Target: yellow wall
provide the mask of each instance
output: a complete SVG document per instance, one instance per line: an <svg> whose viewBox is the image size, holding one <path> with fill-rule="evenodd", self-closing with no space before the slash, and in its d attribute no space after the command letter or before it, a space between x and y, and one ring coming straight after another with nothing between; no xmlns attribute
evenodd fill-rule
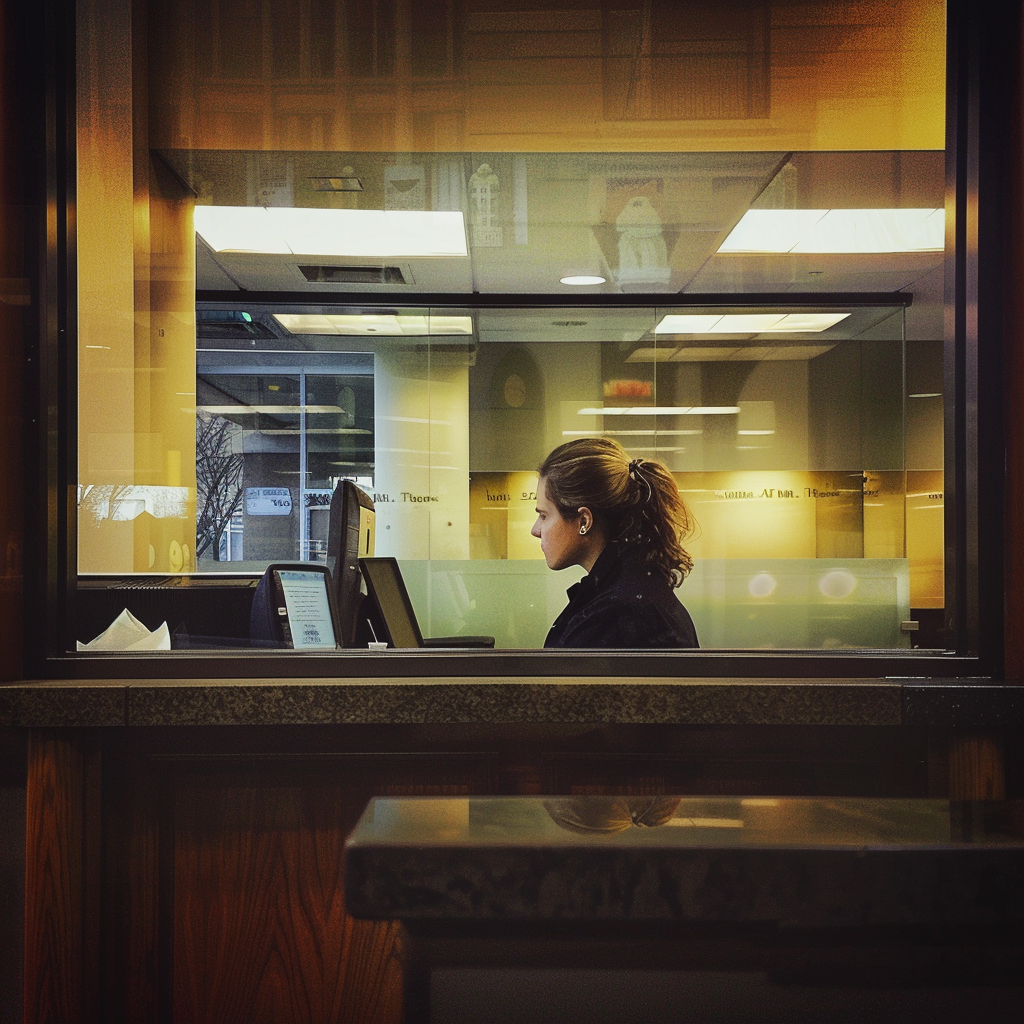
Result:
<svg viewBox="0 0 1024 1024"><path fill-rule="evenodd" d="M789 559L908 558L912 608L941 608L943 604L943 475L941 471L852 471L844 472L796 472L778 471L674 473L682 494L697 522L697 530L685 545L695 559ZM535 472L472 473L470 491L470 558L487 560L541 558L539 542L530 536L534 515L537 476Z"/></svg>
<svg viewBox="0 0 1024 1024"><path fill-rule="evenodd" d="M78 249L79 483L83 499L78 538L78 563L81 572L175 571L190 568L195 536L195 427L194 242L191 199L169 175L151 163L144 108L146 92L138 87L139 46L133 47L130 0L92 0L79 6L77 237ZM126 505L150 495L148 510L130 519Z"/></svg>

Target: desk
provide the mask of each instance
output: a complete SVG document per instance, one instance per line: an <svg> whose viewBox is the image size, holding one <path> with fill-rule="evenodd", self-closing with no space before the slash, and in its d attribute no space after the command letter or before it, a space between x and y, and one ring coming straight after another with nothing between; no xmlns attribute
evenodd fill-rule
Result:
<svg viewBox="0 0 1024 1024"><path fill-rule="evenodd" d="M568 798L378 799L371 802L346 845L347 908L357 917L400 920L405 928L407 1020L547 1020L571 1010L569 990L581 1020L610 1021L628 1004L634 1020L684 1019L766 1021L1017 1020L1024 1002L1024 802L963 803L918 799L585 797ZM676 993L670 1007L657 1010L668 991Z"/></svg>

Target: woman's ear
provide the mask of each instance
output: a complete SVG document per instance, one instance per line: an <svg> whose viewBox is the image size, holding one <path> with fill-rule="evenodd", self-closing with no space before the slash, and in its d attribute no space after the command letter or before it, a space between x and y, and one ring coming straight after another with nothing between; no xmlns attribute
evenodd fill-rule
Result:
<svg viewBox="0 0 1024 1024"><path fill-rule="evenodd" d="M580 524L580 535L586 535L593 527L594 521L592 512L587 506L578 508L578 516Z"/></svg>

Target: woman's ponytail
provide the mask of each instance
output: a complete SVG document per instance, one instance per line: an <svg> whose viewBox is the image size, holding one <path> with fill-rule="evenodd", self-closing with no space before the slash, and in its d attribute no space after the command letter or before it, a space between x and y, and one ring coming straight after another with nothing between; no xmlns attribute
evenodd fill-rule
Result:
<svg viewBox="0 0 1024 1024"><path fill-rule="evenodd" d="M559 446L546 458L538 473L546 481L547 495L565 518L574 515L579 507L589 507L611 542L630 546L644 563L674 587L679 585L692 568L693 561L681 542L693 532L694 522L667 467L655 460L631 459L619 443L607 438L581 438Z"/></svg>

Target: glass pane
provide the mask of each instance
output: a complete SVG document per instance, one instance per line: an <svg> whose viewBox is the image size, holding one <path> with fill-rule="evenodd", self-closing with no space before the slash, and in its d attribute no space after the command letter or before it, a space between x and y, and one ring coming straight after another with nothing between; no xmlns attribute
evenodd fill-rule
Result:
<svg viewBox="0 0 1024 1024"><path fill-rule="evenodd" d="M499 648L539 647L581 568L550 572L531 533L537 501L537 467L557 444L598 435L667 466L700 527L687 542L696 566L679 591L706 648L900 648L943 645L943 543L944 5L926 2L839 11L834 4L803 4L797 25L785 4L706 5L695 22L664 2L602 10L563 26L563 12L463 12L458 4L428 4L403 21L393 3L301 5L290 13L274 0L240 21L234 0L215 1L206 33L190 5L149 7L148 91L132 96L132 67L94 59L132 27L81 16L78 128L78 567L85 590L152 574L157 588L214 575L259 575L271 561L326 559L329 499L341 481L353 481L376 506L375 554L399 558L424 634L494 634ZM230 57L232 24L249 41ZM630 40L652 41L642 60Z"/></svg>
<svg viewBox="0 0 1024 1024"><path fill-rule="evenodd" d="M923 600L936 571L918 547L928 541L913 520L917 506L929 500L941 524L941 493L908 491L904 438L903 307L843 308L795 311L787 307L750 311L704 308L630 309L486 310L477 313L479 347L469 374L470 432L469 563L432 553L430 564L402 562L420 619L434 634L494 633L503 647L537 647L565 602L564 589L583 575L579 568L552 574L529 532L535 514L537 467L551 448L573 437L612 436L634 457L660 460L670 469L700 528L686 544L697 565L677 593L694 618L703 646L720 648L908 648L912 599ZM941 451L941 418L920 425L918 443ZM934 346L918 355L933 375L941 370L941 352Z"/></svg>

